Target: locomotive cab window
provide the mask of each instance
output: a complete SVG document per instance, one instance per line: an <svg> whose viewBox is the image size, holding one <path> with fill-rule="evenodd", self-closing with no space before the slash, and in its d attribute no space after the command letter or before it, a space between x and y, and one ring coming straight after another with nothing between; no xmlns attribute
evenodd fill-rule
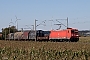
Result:
<svg viewBox="0 0 90 60"><path fill-rule="evenodd" d="M71 30L72 33L74 33L74 30Z"/></svg>
<svg viewBox="0 0 90 60"><path fill-rule="evenodd" d="M75 32L76 33L78 33L77 29Z"/></svg>

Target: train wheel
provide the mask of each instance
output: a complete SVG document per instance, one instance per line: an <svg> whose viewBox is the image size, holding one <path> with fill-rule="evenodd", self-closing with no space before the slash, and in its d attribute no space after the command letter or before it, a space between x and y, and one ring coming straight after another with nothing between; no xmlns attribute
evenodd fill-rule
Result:
<svg viewBox="0 0 90 60"><path fill-rule="evenodd" d="M71 40L69 41L74 42L74 39L72 38L69 39Z"/></svg>
<svg viewBox="0 0 90 60"><path fill-rule="evenodd" d="M70 41L72 42L76 42L80 40L77 38L71 38Z"/></svg>

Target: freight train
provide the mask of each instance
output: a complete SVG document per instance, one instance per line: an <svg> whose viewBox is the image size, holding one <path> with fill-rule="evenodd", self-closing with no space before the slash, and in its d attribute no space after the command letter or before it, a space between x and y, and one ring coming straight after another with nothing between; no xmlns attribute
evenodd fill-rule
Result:
<svg viewBox="0 0 90 60"><path fill-rule="evenodd" d="M75 42L79 41L79 38L78 29L70 28L68 28L64 30L53 30L49 31L37 30L35 34L35 31L33 30L20 32L12 33L9 34L7 39L14 40L35 40L36 37L36 41L68 41Z"/></svg>

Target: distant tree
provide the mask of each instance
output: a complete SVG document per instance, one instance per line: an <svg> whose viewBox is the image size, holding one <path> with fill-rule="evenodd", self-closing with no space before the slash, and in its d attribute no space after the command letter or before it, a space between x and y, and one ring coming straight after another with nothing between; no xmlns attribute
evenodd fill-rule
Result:
<svg viewBox="0 0 90 60"><path fill-rule="evenodd" d="M10 33L15 33L17 30L15 26L10 26L12 27L5 28L3 29L2 27L2 38L5 39L5 35L6 33L6 37L9 33L9 29L10 31Z"/></svg>
<svg viewBox="0 0 90 60"><path fill-rule="evenodd" d="M86 36L86 33L90 32L90 30L81 30L83 31L79 31L79 35L82 36Z"/></svg>

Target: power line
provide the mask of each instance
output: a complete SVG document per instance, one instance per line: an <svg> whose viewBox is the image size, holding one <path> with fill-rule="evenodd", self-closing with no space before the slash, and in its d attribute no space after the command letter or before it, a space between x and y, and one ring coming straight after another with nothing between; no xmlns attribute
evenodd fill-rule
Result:
<svg viewBox="0 0 90 60"><path fill-rule="evenodd" d="M83 21L85 22L80 22L68 23L71 24L81 24L84 23L82 24L89 23L90 23L90 21Z"/></svg>

